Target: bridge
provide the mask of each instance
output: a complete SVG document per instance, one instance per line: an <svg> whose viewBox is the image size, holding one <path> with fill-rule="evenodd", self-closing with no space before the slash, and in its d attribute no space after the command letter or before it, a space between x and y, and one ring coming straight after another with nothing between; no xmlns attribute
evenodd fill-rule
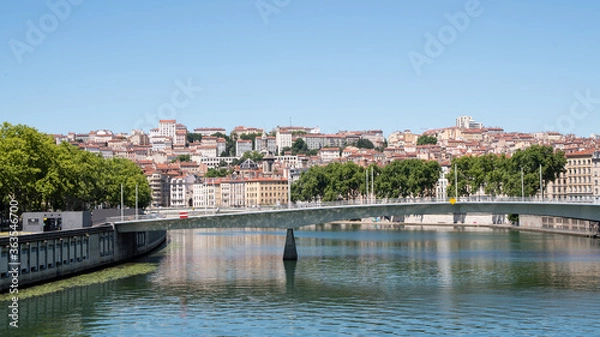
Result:
<svg viewBox="0 0 600 337"><path fill-rule="evenodd" d="M289 249L290 257L295 257L295 245L293 237L293 229L308 225L360 218L388 216L436 214L458 214L475 213L498 214L523 214L574 218L593 221L600 221L600 204L592 201L569 201L549 199L470 197L454 201L431 199L381 199L368 201L349 201L329 203L317 203L295 204L266 209L262 208L248 208L241 211L212 209L206 209L204 214L186 218L170 217L141 216L136 219L128 218L113 219L116 232L123 233L150 230L166 230L208 228L270 228L288 229L286 244L286 253Z"/></svg>

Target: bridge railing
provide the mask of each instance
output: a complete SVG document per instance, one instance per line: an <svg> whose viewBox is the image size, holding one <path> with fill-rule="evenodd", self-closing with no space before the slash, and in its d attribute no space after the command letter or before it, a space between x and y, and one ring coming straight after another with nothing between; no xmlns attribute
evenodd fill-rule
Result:
<svg viewBox="0 0 600 337"><path fill-rule="evenodd" d="M143 215L119 216L108 218L105 220L112 223L116 222L157 219L164 218L181 218L184 211L186 217L205 216L218 214L242 212L247 213L252 212L312 208L336 207L345 206L407 204L437 204L450 203L452 198L388 198L370 199L362 198L353 200L344 200L329 202L316 201L312 202L297 202L290 205L285 204L269 206L227 207L192 208L182 209L168 209L160 211L152 211L151 213ZM512 197L469 196L456 198L453 202L458 203L496 203L500 202L505 203L546 203L588 204L599 204L598 200L580 200L558 199L541 198L537 197L530 198Z"/></svg>

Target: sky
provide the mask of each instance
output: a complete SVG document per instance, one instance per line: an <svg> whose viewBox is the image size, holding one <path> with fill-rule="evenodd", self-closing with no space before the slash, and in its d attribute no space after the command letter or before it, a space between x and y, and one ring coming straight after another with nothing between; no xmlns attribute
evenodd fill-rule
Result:
<svg viewBox="0 0 600 337"><path fill-rule="evenodd" d="M29 0L0 2L0 91L0 121L29 125L43 132L61 134L105 129L120 132L157 127L159 119L175 119L189 128L222 127L229 131L238 124L268 129L287 125L318 126L322 132L332 133L341 130L383 130L385 135L408 129L415 133L455 125L456 116L468 115L488 126L523 132L556 131L588 137L600 131L600 1L469 0L423 1L385 0L284 0L154 1Z"/></svg>

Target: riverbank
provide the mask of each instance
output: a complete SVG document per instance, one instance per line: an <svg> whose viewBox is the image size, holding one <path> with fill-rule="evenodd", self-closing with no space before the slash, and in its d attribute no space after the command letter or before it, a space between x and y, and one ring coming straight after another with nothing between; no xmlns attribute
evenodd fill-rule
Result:
<svg viewBox="0 0 600 337"><path fill-rule="evenodd" d="M0 293L10 289L16 293L17 289L64 278L118 264L152 251L166 241L166 231L148 231L132 233L117 233L112 225L103 225L88 228L43 232L31 234L20 234L15 237L0 237Z"/></svg>

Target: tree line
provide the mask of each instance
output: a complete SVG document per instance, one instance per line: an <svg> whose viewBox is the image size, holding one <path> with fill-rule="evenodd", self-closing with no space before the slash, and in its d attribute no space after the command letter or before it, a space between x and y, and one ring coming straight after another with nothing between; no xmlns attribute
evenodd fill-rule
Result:
<svg viewBox="0 0 600 337"><path fill-rule="evenodd" d="M331 163L326 166L314 166L302 173L300 179L293 184L291 190L292 201L320 201L352 200L371 192L371 186L378 198L421 197L430 197L435 195L435 190L441 171L440 165L435 161L427 161L415 159L408 159L400 161L394 161L383 167L372 164L365 168L360 166L353 162L341 163Z"/></svg>
<svg viewBox="0 0 600 337"><path fill-rule="evenodd" d="M450 170L446 177L449 183L447 195L452 197L456 196L456 192L458 188L458 196L464 196L475 195L482 192L486 195L493 196L501 195L512 196L524 196L528 197L536 195L540 190L540 167L541 169L541 188L545 189L548 183L557 179L561 173L565 172L566 159L564 152L555 150L550 146L534 145L524 150L518 150L511 156L491 154L480 156L464 156L452 159Z"/></svg>
<svg viewBox="0 0 600 337"><path fill-rule="evenodd" d="M2 201L0 211L6 206L11 197L17 199L22 211L67 211L91 209L99 205L115 207L121 204L121 184L123 184L124 196L124 204L129 207L135 207L135 189L138 185L138 207L143 208L151 203L151 192L148 182L140 168L130 160L122 158L103 159L102 155L80 150L77 146L64 142L56 146L52 137L25 125L12 125L6 122L0 127L0 197Z"/></svg>

